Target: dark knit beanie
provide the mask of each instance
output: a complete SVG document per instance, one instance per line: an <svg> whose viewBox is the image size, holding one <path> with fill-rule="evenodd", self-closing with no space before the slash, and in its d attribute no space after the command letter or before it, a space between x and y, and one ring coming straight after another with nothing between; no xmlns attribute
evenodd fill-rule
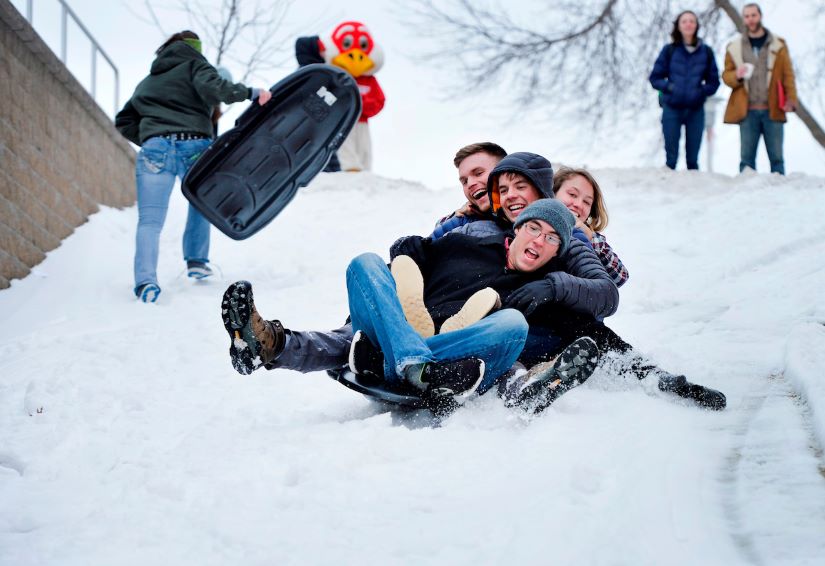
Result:
<svg viewBox="0 0 825 566"><path fill-rule="evenodd" d="M546 222L552 226L560 237L561 241L559 248L558 255L562 255L568 248L572 233L576 220L573 214L559 201L554 199L546 198L534 202L525 208L517 218L514 224L514 228L517 228L530 220L541 220Z"/></svg>

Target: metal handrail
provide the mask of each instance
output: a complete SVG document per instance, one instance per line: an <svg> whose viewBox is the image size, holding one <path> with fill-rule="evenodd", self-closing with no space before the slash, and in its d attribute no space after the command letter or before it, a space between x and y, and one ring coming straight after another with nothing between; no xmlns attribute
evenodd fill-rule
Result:
<svg viewBox="0 0 825 566"><path fill-rule="evenodd" d="M92 47L91 74L91 92L92 98L96 100L97 64L97 54L101 54L113 71L114 75L114 113L116 114L119 109L119 71L113 61L105 52L79 18L64 0L58 0L61 6L61 60L67 68L67 54L68 48L67 33L68 17L70 16L76 24L84 33L91 43ZM27 19L29 24L33 26L33 6L34 0L27 0Z"/></svg>

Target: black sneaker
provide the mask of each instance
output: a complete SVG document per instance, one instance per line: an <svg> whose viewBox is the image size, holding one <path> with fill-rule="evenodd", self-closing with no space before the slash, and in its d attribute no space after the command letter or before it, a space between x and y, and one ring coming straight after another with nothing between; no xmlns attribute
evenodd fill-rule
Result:
<svg viewBox="0 0 825 566"><path fill-rule="evenodd" d="M674 393L681 397L693 400L701 407L713 410L723 410L726 406L726 396L719 391L700 385L688 382L685 376L681 375L676 376L662 371L659 377L658 387L661 391Z"/></svg>
<svg viewBox="0 0 825 566"><path fill-rule="evenodd" d="M476 358L466 358L448 362L432 362L425 364L420 377L421 381L426 387L425 391L426 397L451 397L461 403L477 389L484 375L485 367L483 360Z"/></svg>
<svg viewBox="0 0 825 566"><path fill-rule="evenodd" d="M241 374L246 375L275 359L283 350L285 343L285 331L278 320L266 321L258 314L254 304L251 283L244 281L239 281L229 286L223 296L221 309L223 323L231 339L230 352L233 367Z"/></svg>
<svg viewBox="0 0 825 566"><path fill-rule="evenodd" d="M529 412L540 413L565 392L585 382L594 372L599 360L600 355L595 341L588 337L582 337L571 343L554 360L538 364L530 369L527 373L510 379L504 391L505 403L509 406L517 406Z"/></svg>
<svg viewBox="0 0 825 566"><path fill-rule="evenodd" d="M368 382L376 382L383 381L384 375L384 356L380 349L376 347L364 333L359 330L354 334L349 353L349 367L354 374L367 378Z"/></svg>

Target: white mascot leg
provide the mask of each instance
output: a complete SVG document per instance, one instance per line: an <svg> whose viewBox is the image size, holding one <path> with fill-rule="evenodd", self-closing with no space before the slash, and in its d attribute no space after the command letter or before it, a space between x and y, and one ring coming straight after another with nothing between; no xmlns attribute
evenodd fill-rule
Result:
<svg viewBox="0 0 825 566"><path fill-rule="evenodd" d="M338 150L338 156L342 171L371 171L371 141L368 122L357 122L349 135Z"/></svg>

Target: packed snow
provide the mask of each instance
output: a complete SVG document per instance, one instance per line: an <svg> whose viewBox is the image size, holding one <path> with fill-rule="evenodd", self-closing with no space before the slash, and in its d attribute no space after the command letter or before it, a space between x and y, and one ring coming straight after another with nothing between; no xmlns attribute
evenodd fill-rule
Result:
<svg viewBox="0 0 825 566"><path fill-rule="evenodd" d="M220 311L221 292L236 279L250 279L261 314L294 329L333 329L347 318L344 270L351 257L368 250L387 256L388 245L399 235L428 234L435 220L462 203L458 185L438 190L364 173L321 175L258 235L238 243L213 231L212 259L219 276L199 283L186 279L180 251L186 203L178 193L173 199L161 244L159 303L138 304L131 292L136 209L105 209L94 215L28 276L0 295L0 565L422 564L822 564L825 553L825 277L825 179L800 174L727 176L656 169L597 169L612 217L606 235L631 272L618 313L605 322L665 368L727 393L728 409L712 413L659 392L655 383L626 380L602 370L535 419L506 408L493 393L477 398L436 427L426 412L389 412L319 373L304 375L280 369L239 376L231 367Z"/></svg>

